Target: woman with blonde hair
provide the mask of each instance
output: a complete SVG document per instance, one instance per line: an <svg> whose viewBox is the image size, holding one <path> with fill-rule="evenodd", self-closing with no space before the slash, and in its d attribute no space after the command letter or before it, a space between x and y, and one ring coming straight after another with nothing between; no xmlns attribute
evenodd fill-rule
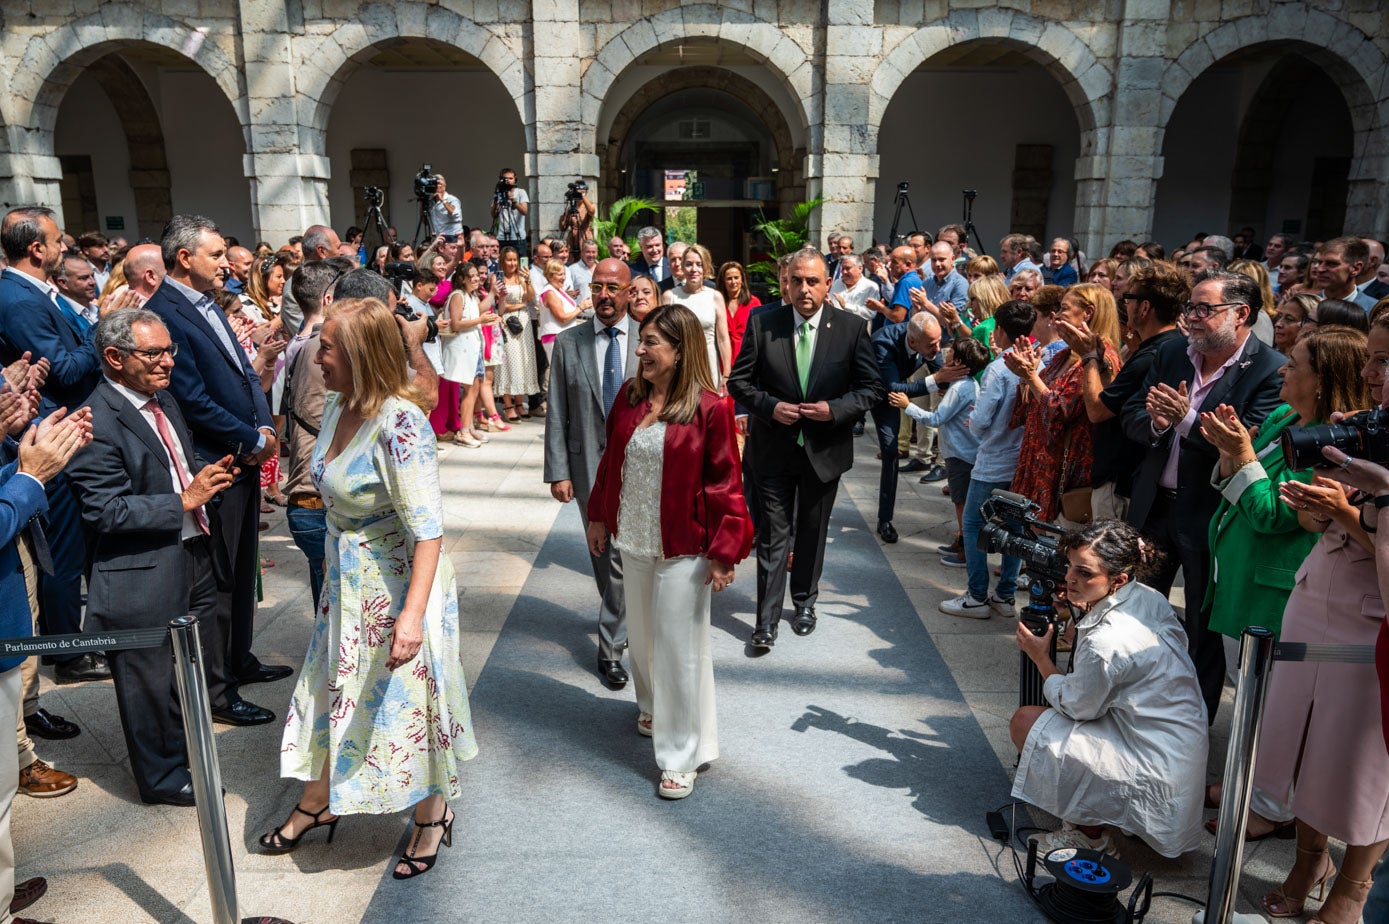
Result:
<svg viewBox="0 0 1389 924"><path fill-rule="evenodd" d="M1276 313L1277 305L1269 274L1262 262L1247 260L1235 260L1228 266L1229 271L1251 278L1259 285L1262 302L1258 311L1252 312L1253 318L1249 323L1255 336L1266 345L1272 345L1274 340L1273 318Z"/></svg>
<svg viewBox="0 0 1389 924"><path fill-rule="evenodd" d="M631 660L638 709L637 732L653 738L656 762L661 771L658 794L665 799L680 799L692 793L699 766L718 757L710 632L710 591L719 592L733 582L735 565L746 557L751 547L752 525L743 496L732 410L715 392L702 324L690 309L678 304L655 307L639 326L638 369L618 394L607 419L607 442L589 499L587 538L591 553L600 558L610 538L621 552Z"/></svg>
<svg viewBox="0 0 1389 924"><path fill-rule="evenodd" d="M964 266L967 282L972 283L985 276L1001 275L1000 267L995 259L989 255L985 254L971 258Z"/></svg>
<svg viewBox="0 0 1389 924"><path fill-rule="evenodd" d="M282 252L277 255L255 262L248 277L245 293L241 296L244 314L259 324L278 319L282 294L291 275L292 255Z"/></svg>
<svg viewBox="0 0 1389 924"><path fill-rule="evenodd" d="M561 259L551 259L542 268L547 285L539 291L540 311L539 335L548 360L553 354L554 342L559 333L580 323L581 307L565 289L566 267Z"/></svg>
<svg viewBox="0 0 1389 924"><path fill-rule="evenodd" d="M710 367L715 387L719 389L731 370L733 358L727 312L723 297L718 290L704 285L706 273L713 269L711 254L703 245L696 243L687 246L681 257L685 282L662 294L662 305L683 304L692 311L699 320L703 330L708 350Z"/></svg>
<svg viewBox="0 0 1389 924"><path fill-rule="evenodd" d="M290 818L258 841L266 853L289 853L312 828L327 827L329 841L343 814L389 814L413 806L415 830L392 875L401 880L431 870L441 845L451 845L453 816L444 800L459 796L461 764L477 754L459 648L458 598L451 561L443 552L442 506L434 435L424 410L427 398L411 383L401 355L400 329L390 308L376 299L350 299L328 306L316 358L328 393L311 469L325 503L328 533L324 592L282 738L281 774L306 783Z"/></svg>
<svg viewBox="0 0 1389 924"><path fill-rule="evenodd" d="M1116 274L1119 264L1118 260L1106 257L1096 261L1089 269L1085 281L1103 286L1113 293Z"/></svg>
<svg viewBox="0 0 1389 924"><path fill-rule="evenodd" d="M1016 343L1013 351L1004 356L1008 368L1021 379L1011 425L1025 428L1020 455L1028 464L1019 466L1011 489L1040 504L1040 518L1050 521L1064 516L1070 526L1088 522L1089 513L1077 507L1063 512L1062 499L1065 492L1091 487L1094 456L1094 428L1086 409L1083 390L1085 363L1099 363L1102 379L1120 369L1118 313L1112 294L1100 285L1085 283L1067 288L1051 321L1063 343L1069 333L1097 334L1103 348L1080 355L1065 345L1041 368L1041 352L1026 342Z"/></svg>
<svg viewBox="0 0 1389 924"><path fill-rule="evenodd" d="M1000 274L991 274L980 277L968 286L968 310L973 323L970 333L971 337L990 347L992 334L995 326L994 314L1003 303L1009 300L1008 290Z"/></svg>

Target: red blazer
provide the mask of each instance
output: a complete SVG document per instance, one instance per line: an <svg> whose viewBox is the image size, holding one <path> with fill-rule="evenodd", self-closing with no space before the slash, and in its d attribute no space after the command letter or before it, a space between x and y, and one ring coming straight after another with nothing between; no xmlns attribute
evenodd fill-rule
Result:
<svg viewBox="0 0 1389 924"><path fill-rule="evenodd" d="M761 306L760 299L753 294L746 305L737 305L735 309L730 311L729 322L729 329L732 353L735 360L740 350L742 341L748 320L753 309Z"/></svg>
<svg viewBox="0 0 1389 924"><path fill-rule="evenodd" d="M695 418L688 424L667 423L665 434L660 509L663 556L667 558L698 554L733 566L748 556L754 531L743 495L740 461L737 457L733 417L724 399L712 392L704 392ZM586 510L590 521L603 522L615 537L618 533L618 515L626 447L637 426L649 411L649 401L629 406L630 380L617 395L607 420L607 440Z"/></svg>

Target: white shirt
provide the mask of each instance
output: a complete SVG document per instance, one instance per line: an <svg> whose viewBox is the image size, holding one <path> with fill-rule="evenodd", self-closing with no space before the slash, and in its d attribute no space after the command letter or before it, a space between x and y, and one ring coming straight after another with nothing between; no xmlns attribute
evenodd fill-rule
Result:
<svg viewBox="0 0 1389 924"><path fill-rule="evenodd" d="M842 296L844 300L843 308L867 320L871 320L876 313L865 304L869 298L881 298L881 290L878 284L865 276L861 276L858 282L851 288L846 288L842 278L836 276L830 290L831 296Z"/></svg>
<svg viewBox="0 0 1389 924"><path fill-rule="evenodd" d="M425 342L421 344L421 349L428 359L435 370L436 374L442 373L444 368L441 341L439 337L432 342ZM438 314L431 305L418 299L412 292L406 295L406 301L412 312L421 317L433 317L437 318Z"/></svg>
<svg viewBox="0 0 1389 924"><path fill-rule="evenodd" d="M582 302L590 297L590 289L593 271L596 267L596 262L593 267L587 266L581 261L570 265L567 269L569 287L577 290L577 301Z"/></svg>
<svg viewBox="0 0 1389 924"><path fill-rule="evenodd" d="M430 204L430 216L434 234L461 235L462 231L461 204L458 198L446 192L443 197L442 201L436 200ZM452 213L447 209L446 204L453 206Z"/></svg>
<svg viewBox="0 0 1389 924"><path fill-rule="evenodd" d="M97 266L89 260L88 262L92 269L97 286L98 293L104 289L112 273L112 268L109 263L103 268Z"/></svg>
<svg viewBox="0 0 1389 924"><path fill-rule="evenodd" d="M109 377L107 381L127 400L138 410L157 440L163 446L163 441L159 433L154 412L146 406L153 398L135 391ZM177 459L170 459L168 469L174 494L179 494L182 482L176 465L188 476L188 480L192 482L192 473L181 443L170 424L169 429ZM185 511L182 519L181 539L185 540L198 537L202 534L192 511Z"/></svg>
<svg viewBox="0 0 1389 924"><path fill-rule="evenodd" d="M498 210L498 227L497 236L499 240L507 241L525 239L527 231L527 216L515 208L503 208ZM529 204L528 195L522 187L518 186L514 189L511 200L513 204Z"/></svg>
<svg viewBox="0 0 1389 924"><path fill-rule="evenodd" d="M600 394L610 338L605 332L609 327L595 316L591 322L595 331L594 345L596 364L595 368L598 370ZM625 315L612 327L618 331L617 340L619 347L619 364L624 382L627 378L626 364L629 350L627 339L629 334Z"/></svg>

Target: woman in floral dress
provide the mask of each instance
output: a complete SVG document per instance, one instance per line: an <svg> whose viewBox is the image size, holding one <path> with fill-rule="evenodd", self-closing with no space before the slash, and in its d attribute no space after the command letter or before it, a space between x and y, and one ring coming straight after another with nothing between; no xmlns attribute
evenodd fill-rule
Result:
<svg viewBox="0 0 1389 924"><path fill-rule="evenodd" d="M432 868L441 843L450 844L453 815L444 801L459 794L460 764L477 754L459 651L458 603L453 567L442 551L441 501L434 436L402 364L399 328L390 309L375 299L334 302L326 314L317 355L328 395L311 469L324 500L328 526L324 593L305 662L288 714L282 744L281 775L306 781L303 793L289 820L259 841L268 853L288 852L310 828L329 825L329 839L340 815L358 813L386 814L414 806L415 832L393 875L406 879Z"/></svg>

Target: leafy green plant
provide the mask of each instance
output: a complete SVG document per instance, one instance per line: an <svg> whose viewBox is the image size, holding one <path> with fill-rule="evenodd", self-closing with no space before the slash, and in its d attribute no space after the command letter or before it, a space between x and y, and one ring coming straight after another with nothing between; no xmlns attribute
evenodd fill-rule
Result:
<svg viewBox="0 0 1389 924"><path fill-rule="evenodd" d="M753 228L768 241L770 258L749 263L747 267L750 274L760 277L771 296L780 297L777 269L777 263L780 257L804 247L808 241L810 218L824 201L818 197L807 202L796 204L788 218L768 219L763 213Z"/></svg>
<svg viewBox="0 0 1389 924"><path fill-rule="evenodd" d="M626 240L632 253L637 253L639 248L635 237L628 238L626 234L628 227L640 213L648 211L658 214L661 207L659 203L652 199L639 197L623 197L610 204L606 217L596 216L593 227L600 258L609 257L609 243L612 237L621 236Z"/></svg>

